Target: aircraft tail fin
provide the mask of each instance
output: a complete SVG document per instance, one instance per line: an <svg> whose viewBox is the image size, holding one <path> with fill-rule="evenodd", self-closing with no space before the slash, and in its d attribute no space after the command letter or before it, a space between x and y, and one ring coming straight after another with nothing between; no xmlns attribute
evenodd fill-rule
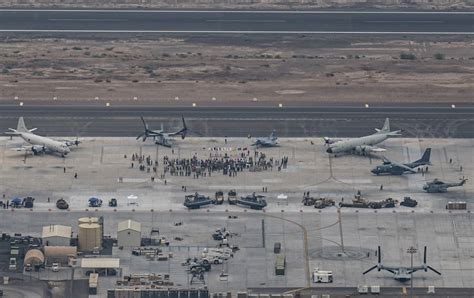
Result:
<svg viewBox="0 0 474 298"><path fill-rule="evenodd" d="M272 130L272 131L269 137L272 141L273 140L277 138L276 135L276 130Z"/></svg>
<svg viewBox="0 0 474 298"><path fill-rule="evenodd" d="M426 148L428 149L425 149L423 156L418 160L413 163L418 163L429 164L430 162L430 160L431 148Z"/></svg>
<svg viewBox="0 0 474 298"><path fill-rule="evenodd" d="M389 118L386 118L383 126L382 129L375 129L377 133L381 133L385 134L389 136L396 136L401 135L402 130L390 131L390 122Z"/></svg>
<svg viewBox="0 0 474 298"><path fill-rule="evenodd" d="M22 117L20 117L18 121L17 128L15 129L9 128L10 132L6 132L6 134L11 135L19 135L22 133L28 132L32 132L36 130L36 128L31 129L27 129L26 124L25 126L24 118Z"/></svg>
<svg viewBox="0 0 474 298"><path fill-rule="evenodd" d="M22 118L21 116L18 121L17 127L16 131L19 132L29 132L29 131L26 126L24 120L23 116Z"/></svg>
<svg viewBox="0 0 474 298"><path fill-rule="evenodd" d="M390 132L390 122L388 117L387 119L386 117L385 122L381 130L379 131L387 133Z"/></svg>

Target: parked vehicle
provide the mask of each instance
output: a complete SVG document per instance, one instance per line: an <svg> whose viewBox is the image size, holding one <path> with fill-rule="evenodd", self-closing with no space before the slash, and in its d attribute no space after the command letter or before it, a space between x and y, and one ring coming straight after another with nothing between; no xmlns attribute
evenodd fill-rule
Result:
<svg viewBox="0 0 474 298"><path fill-rule="evenodd" d="M17 269L17 262L16 258L10 258L9 263L9 270L12 271L16 271Z"/></svg>
<svg viewBox="0 0 474 298"><path fill-rule="evenodd" d="M315 268L313 271L313 282L316 283L332 283L333 281L333 275L332 271L327 271L319 270L319 268Z"/></svg>
<svg viewBox="0 0 474 298"><path fill-rule="evenodd" d="M89 202L89 207L101 207L102 205L102 200L96 197L91 197L90 199L89 197L88 204Z"/></svg>
<svg viewBox="0 0 474 298"><path fill-rule="evenodd" d="M286 264L286 259L285 255L277 255L275 265L275 274L278 275L283 275L285 274Z"/></svg>
<svg viewBox="0 0 474 298"><path fill-rule="evenodd" d="M69 208L69 206L67 202L63 199L62 198L58 200L57 199L56 206L57 208L63 210L65 210Z"/></svg>
<svg viewBox="0 0 474 298"><path fill-rule="evenodd" d="M281 251L281 244L280 242L276 242L274 245L274 252L275 254L279 254Z"/></svg>
<svg viewBox="0 0 474 298"><path fill-rule="evenodd" d="M117 199L115 198L113 198L109 200L108 205L110 207L117 207Z"/></svg>

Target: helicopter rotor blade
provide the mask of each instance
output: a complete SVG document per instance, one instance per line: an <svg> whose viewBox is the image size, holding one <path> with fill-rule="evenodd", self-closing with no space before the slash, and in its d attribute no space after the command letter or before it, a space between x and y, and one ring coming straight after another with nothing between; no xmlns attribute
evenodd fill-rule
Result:
<svg viewBox="0 0 474 298"><path fill-rule="evenodd" d="M427 266L427 268L439 275L441 275L441 273L430 266Z"/></svg>
<svg viewBox="0 0 474 298"><path fill-rule="evenodd" d="M423 264L426 264L427 259L426 261L427 249L427 248L428 247L424 246L424 251Z"/></svg>
<svg viewBox="0 0 474 298"><path fill-rule="evenodd" d="M367 272L368 273L373 270L377 268L379 266L375 265L374 266L370 268L364 272L363 273L364 276Z"/></svg>

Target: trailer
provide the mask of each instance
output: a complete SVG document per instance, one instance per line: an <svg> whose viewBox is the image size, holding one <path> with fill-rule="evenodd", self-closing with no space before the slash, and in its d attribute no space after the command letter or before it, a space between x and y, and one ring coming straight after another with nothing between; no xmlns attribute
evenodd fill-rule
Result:
<svg viewBox="0 0 474 298"><path fill-rule="evenodd" d="M89 277L89 294L92 295L96 295L97 293L98 282L99 274L97 273L91 273Z"/></svg>
<svg viewBox="0 0 474 298"><path fill-rule="evenodd" d="M276 256L275 269L275 274L278 275L285 275L286 263L286 256L284 255L278 255Z"/></svg>
<svg viewBox="0 0 474 298"><path fill-rule="evenodd" d="M334 200L327 198L319 198L314 201L314 208L321 209L328 207L334 206L335 204Z"/></svg>
<svg viewBox="0 0 474 298"><path fill-rule="evenodd" d="M319 270L319 268L315 268L313 271L313 282L316 283L332 283L333 281L333 275L332 271L329 271Z"/></svg>
<svg viewBox="0 0 474 298"><path fill-rule="evenodd" d="M398 203L398 201L391 198L388 198L384 200L380 201L368 201L364 199L359 196L355 196L355 197L352 201L352 203L347 203L343 202L343 201L339 203L339 207L365 208L377 209L384 208L395 208Z"/></svg>

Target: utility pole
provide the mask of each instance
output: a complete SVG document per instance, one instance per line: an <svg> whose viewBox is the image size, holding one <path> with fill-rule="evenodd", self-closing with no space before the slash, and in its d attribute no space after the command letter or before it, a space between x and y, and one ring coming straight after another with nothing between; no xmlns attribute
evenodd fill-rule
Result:
<svg viewBox="0 0 474 298"><path fill-rule="evenodd" d="M415 247L411 246L411 247L407 249L407 254L408 252L411 256L411 264L410 281L411 282L410 289L410 296L413 298L413 253L414 255L417 251L417 249Z"/></svg>

